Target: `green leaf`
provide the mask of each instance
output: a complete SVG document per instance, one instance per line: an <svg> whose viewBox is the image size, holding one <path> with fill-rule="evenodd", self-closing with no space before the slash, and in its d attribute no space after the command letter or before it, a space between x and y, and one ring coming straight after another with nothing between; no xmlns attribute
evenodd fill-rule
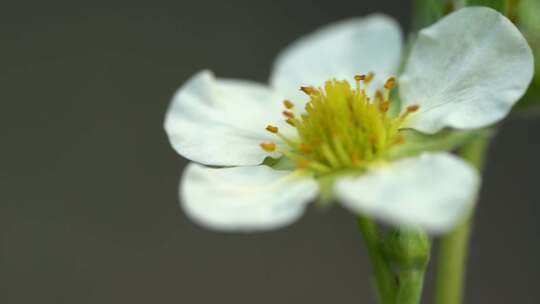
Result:
<svg viewBox="0 0 540 304"><path fill-rule="evenodd" d="M523 111L531 106L540 106L540 1L536 0L521 0L517 13L518 26L523 33L532 49L535 60L535 76L527 92L520 102L515 106L515 111L523 112Z"/></svg>
<svg viewBox="0 0 540 304"><path fill-rule="evenodd" d="M536 39L538 39L540 34L540 2L536 0L522 0L519 4L517 12L519 16L518 23L519 27L527 34L536 34Z"/></svg>
<svg viewBox="0 0 540 304"><path fill-rule="evenodd" d="M435 22L441 18L453 9L453 1L449 0L416 0L414 3L414 20L413 24L415 31L417 31L425 27L430 25Z"/></svg>
<svg viewBox="0 0 540 304"><path fill-rule="evenodd" d="M502 14L506 14L507 4L507 2L512 2L508 0L467 0L465 1L467 6L484 6L492 8L502 13Z"/></svg>

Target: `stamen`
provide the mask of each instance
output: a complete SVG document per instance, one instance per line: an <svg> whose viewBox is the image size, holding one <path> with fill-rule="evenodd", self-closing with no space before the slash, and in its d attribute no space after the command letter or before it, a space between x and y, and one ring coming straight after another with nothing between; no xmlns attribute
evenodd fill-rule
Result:
<svg viewBox="0 0 540 304"><path fill-rule="evenodd" d="M360 86L361 81L365 79L367 77L364 75L355 75L354 77L356 84L356 91L361 94L365 94L365 93L361 88L361 84Z"/></svg>
<svg viewBox="0 0 540 304"><path fill-rule="evenodd" d="M294 103L289 100L284 100L284 103L283 101L285 108L290 109L292 109L294 107Z"/></svg>
<svg viewBox="0 0 540 304"><path fill-rule="evenodd" d="M366 84L368 84L374 79L375 75L373 72L369 72L367 76L365 77L364 82Z"/></svg>
<svg viewBox="0 0 540 304"><path fill-rule="evenodd" d="M412 106L408 106L406 110L408 113L412 113L417 111L419 109L419 105L410 105Z"/></svg>
<svg viewBox="0 0 540 304"><path fill-rule="evenodd" d="M396 115L389 113L390 105L390 93L398 84L396 78L390 76L371 99L367 92L368 85L374 80L375 74L371 72L367 74L359 74L354 76L355 85L343 80L330 79L321 86L304 86L299 89L310 98L305 105L305 111L296 111L294 103L290 100L283 100L283 114L285 122L296 129L296 136L288 138L274 125L267 125L266 130L277 135L279 142L283 144L278 146L274 143L263 143L259 145L267 152L278 152L284 157L295 163L298 169L311 171L317 175L324 175L343 170L365 169L372 162L386 159L389 151L392 147L403 143L405 139L401 133L401 128L408 115L419 110L419 105L412 105L403 109L401 113Z"/></svg>
<svg viewBox="0 0 540 304"><path fill-rule="evenodd" d="M366 75L355 75L354 77L355 81L361 81L365 79L366 79Z"/></svg>
<svg viewBox="0 0 540 304"><path fill-rule="evenodd" d="M289 111L286 110L282 112L284 116L289 118L291 119L295 118L295 117L294 113L293 113Z"/></svg>
<svg viewBox="0 0 540 304"><path fill-rule="evenodd" d="M266 151L267 152L274 152L276 149L276 144L274 143L261 143L260 145L262 149Z"/></svg>
<svg viewBox="0 0 540 304"><path fill-rule="evenodd" d="M296 121L292 118L288 118L286 121L288 124L294 127L296 127Z"/></svg>
<svg viewBox="0 0 540 304"><path fill-rule="evenodd" d="M272 126L273 125L268 125L266 128L266 130L272 133L278 133L279 130L278 127Z"/></svg>
<svg viewBox="0 0 540 304"><path fill-rule="evenodd" d="M408 106L403 114L401 114L400 118L402 121L406 118L407 118L409 114L416 112L419 108L419 105L410 105L412 106Z"/></svg>
<svg viewBox="0 0 540 304"><path fill-rule="evenodd" d="M384 100L384 95L382 91L381 90L377 90L375 94L375 100L381 102L385 101Z"/></svg>
<svg viewBox="0 0 540 304"><path fill-rule="evenodd" d="M383 98L385 101L389 100L390 96L391 90L395 88L396 84L396 81L394 77L389 77L391 78L388 78L384 85L384 93Z"/></svg>
<svg viewBox="0 0 540 304"><path fill-rule="evenodd" d="M384 86L385 89L390 90L394 89L396 85L396 81L394 77L390 77L386 82Z"/></svg>
<svg viewBox="0 0 540 304"><path fill-rule="evenodd" d="M319 91L317 89L311 86L303 86L299 89L309 96L314 95Z"/></svg>

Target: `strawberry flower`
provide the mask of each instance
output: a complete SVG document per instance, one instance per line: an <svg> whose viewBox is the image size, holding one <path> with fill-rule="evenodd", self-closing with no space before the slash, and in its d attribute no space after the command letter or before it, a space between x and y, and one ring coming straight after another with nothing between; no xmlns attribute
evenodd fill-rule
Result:
<svg viewBox="0 0 540 304"><path fill-rule="evenodd" d="M447 152L426 151L405 155L396 152L408 145L407 132L419 132L427 136L451 130L474 130L494 124L503 119L526 90L533 76L533 56L528 44L517 28L501 14L488 8L473 7L459 10L420 32L406 60L402 59L402 35L397 23L387 16L373 15L334 23L301 38L283 51L276 60L268 85L242 80L216 78L211 71L201 71L192 76L177 92L166 115L165 128L174 149L181 155L192 161L185 170L180 187L182 205L190 218L207 227L224 231L258 231L276 228L292 223L302 215L307 205L318 197L325 201L336 201L355 213L381 220L392 225L419 227L433 234L446 232L458 224L471 208L481 180L473 168L461 159ZM396 77L401 62L405 62L405 71ZM399 100L392 91L399 87Z"/></svg>

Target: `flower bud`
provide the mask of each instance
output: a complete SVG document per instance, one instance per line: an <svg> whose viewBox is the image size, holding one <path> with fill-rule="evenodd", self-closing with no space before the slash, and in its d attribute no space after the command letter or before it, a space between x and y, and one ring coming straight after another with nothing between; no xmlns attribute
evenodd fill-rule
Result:
<svg viewBox="0 0 540 304"><path fill-rule="evenodd" d="M417 230L398 230L391 233L390 234L385 241L385 248L388 255L396 265L402 268L413 269L424 269L427 265L429 261L431 248L431 241L428 236L424 232Z"/></svg>

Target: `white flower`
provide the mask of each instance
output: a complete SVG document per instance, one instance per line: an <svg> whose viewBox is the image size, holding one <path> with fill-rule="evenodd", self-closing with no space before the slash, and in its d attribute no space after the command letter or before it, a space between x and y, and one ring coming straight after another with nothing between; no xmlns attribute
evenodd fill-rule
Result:
<svg viewBox="0 0 540 304"><path fill-rule="evenodd" d="M321 187L330 187L334 198L352 211L396 225L415 225L434 233L446 232L459 222L471 206L479 184L479 176L468 164L451 154L440 152L396 159L387 154L404 139L401 134L406 127L432 135L444 128L473 129L496 123L505 117L527 88L533 75L533 59L531 50L519 31L508 19L491 9L478 7L459 10L420 32L408 59L404 72L397 80L389 77L395 75L402 60L402 38L398 24L387 16L377 15L343 21L325 27L295 42L277 57L269 86L242 80L216 79L210 71L198 72L178 90L166 115L165 127L171 143L178 153L195 162L188 165L180 186L182 206L191 218L207 227L228 231L254 231L274 228L289 224L301 216L307 204L319 195ZM398 82L402 111L393 116L388 113L390 91ZM355 87L340 79L356 79ZM269 167L268 156L279 160ZM361 75L356 73L370 71L376 75Z"/></svg>

